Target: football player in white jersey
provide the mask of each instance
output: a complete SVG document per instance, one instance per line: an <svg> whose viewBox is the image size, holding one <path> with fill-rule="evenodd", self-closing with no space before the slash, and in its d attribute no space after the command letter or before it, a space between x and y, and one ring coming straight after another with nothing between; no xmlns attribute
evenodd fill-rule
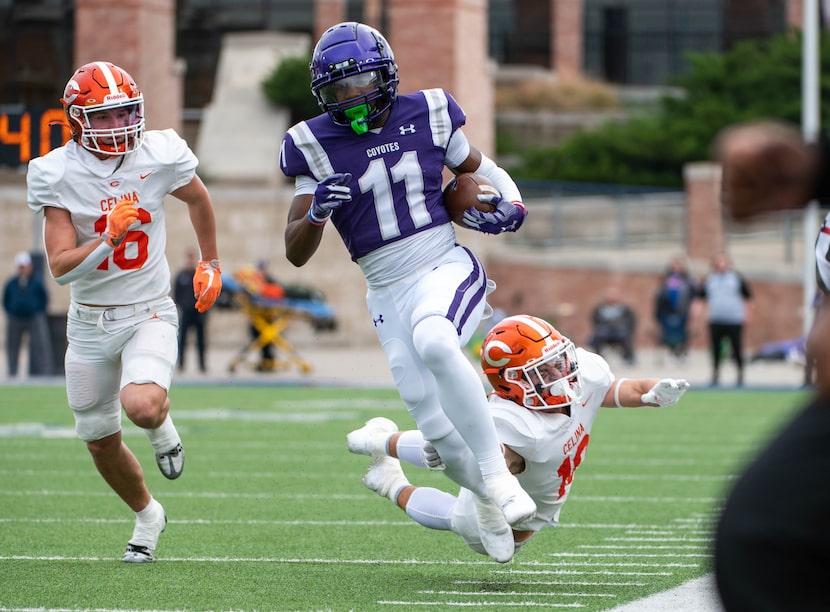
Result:
<svg viewBox="0 0 830 612"><path fill-rule="evenodd" d="M494 390L490 397L490 404L507 465L536 503L536 516L513 531L516 552L544 526L556 526L562 507L567 499L576 470L584 459L589 443L591 429L600 407L668 406L676 403L690 386L684 379L635 379L615 378L605 360L597 354L578 348L546 321L529 315L516 315L501 320L486 335L481 347L481 365ZM379 417L347 435L350 452L371 455L373 460L363 480L366 487L391 500L419 524L429 528L456 532L475 552L484 554L470 491L462 488L457 496L429 487L416 487L410 484L401 467L401 461L420 467L446 469L439 455L418 430L400 432L392 420Z"/></svg>
<svg viewBox="0 0 830 612"><path fill-rule="evenodd" d="M486 296L494 287L476 255L456 242L455 230L441 196L444 167L456 173L477 172L489 178L501 195L479 196L494 205L494 212L466 211L464 219L469 228L492 234L518 230L527 215L518 188L506 172L469 143L461 129L467 117L450 94L438 88L397 96L397 66L389 43L375 28L351 21L328 28L315 47L311 63L312 89L324 113L290 128L282 141L279 163L284 174L295 179L295 191L285 233L286 256L295 266L303 266L318 249L326 223L330 220L367 280L367 308L401 397L419 428L440 450L454 481L475 491L485 544L493 558L507 561L514 551L509 525L519 524L534 514L534 504L505 466L481 381L462 349L478 326L486 305Z"/></svg>
<svg viewBox="0 0 830 612"><path fill-rule="evenodd" d="M122 560L129 562L152 562L157 541L167 522L163 506L149 494L140 464L121 438L121 408L132 422L145 431L154 450L162 475L173 480L181 474L185 460L181 440L169 414L168 391L177 357L177 310L170 296L170 270L165 256L166 236L163 198L169 193L186 203L202 256L193 279L199 311L210 309L221 289L214 210L207 189L195 172L198 161L183 139L172 130L145 131L142 94L128 72L108 62L99 61L80 66L68 81L61 99L73 138L60 148L30 162L27 176L29 208L44 215L43 238L50 271L57 283L70 286L65 372L68 403L74 414L78 436L84 441L102 478L136 514L135 527Z"/></svg>

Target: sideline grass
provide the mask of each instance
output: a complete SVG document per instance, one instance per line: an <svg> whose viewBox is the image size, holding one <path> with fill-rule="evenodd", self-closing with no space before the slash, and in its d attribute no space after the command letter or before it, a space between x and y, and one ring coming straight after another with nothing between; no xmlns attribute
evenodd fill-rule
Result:
<svg viewBox="0 0 830 612"><path fill-rule="evenodd" d="M765 438L805 400L798 392L690 391L678 407L663 409L603 410L597 419L585 461L576 474L570 500L562 512L560 527L544 530L509 564L499 565L469 551L455 535L420 528L390 503L365 489L360 481L369 459L347 453L344 435L372 416L387 416L404 428L413 424L392 390L246 386L180 386L172 390L173 413L188 452L185 474L177 481L167 481L159 474L143 432L127 427L124 438L143 464L150 489L166 508L170 522L159 543L156 563L138 567L118 561L132 529L132 515L99 478L82 443L76 439L62 386L4 386L0 426L0 608L82 610L357 610L491 608L508 611L539 607L603 610L664 590L708 572L712 521L730 478ZM441 474L406 469L413 483L455 489Z"/></svg>

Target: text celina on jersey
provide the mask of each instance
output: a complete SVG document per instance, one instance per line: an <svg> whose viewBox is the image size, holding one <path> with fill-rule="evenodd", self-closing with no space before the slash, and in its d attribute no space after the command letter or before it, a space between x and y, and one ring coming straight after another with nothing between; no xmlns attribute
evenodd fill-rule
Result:
<svg viewBox="0 0 830 612"><path fill-rule="evenodd" d="M334 173L351 172L352 202L332 213L332 221L354 260L392 242L405 238L425 229L451 222L442 201L442 186L446 149L452 134L466 122L466 116L451 95L439 88L398 96L382 129L357 136L349 126L335 125L326 113L289 128L282 144L280 158L281 169L287 177L310 176L319 181Z"/></svg>
<svg viewBox="0 0 830 612"><path fill-rule="evenodd" d="M136 151L126 155L119 166L116 159L102 161L72 141L29 163L28 176L28 205L36 213L49 206L66 209L71 215L79 246L98 239L106 228L107 214L123 198L135 199L139 212L139 225L133 225L121 245L116 248L89 274L71 283L71 296L74 302L104 306L127 304L152 300L167 296L170 290L170 273L165 254L166 245L163 200L166 195L189 183L194 176L198 161L183 139L172 130L145 132L143 145Z"/></svg>
<svg viewBox="0 0 830 612"><path fill-rule="evenodd" d="M511 401L491 395L491 407L500 440L525 459L525 471L517 476L522 486L537 504L537 515L528 525L528 529L538 530L547 525L556 525L561 509L567 499L576 470L583 461L589 443L591 428L608 390L615 379L606 361L598 355L577 347L576 354L582 382L582 398L572 407L571 415L546 413L525 408Z"/></svg>

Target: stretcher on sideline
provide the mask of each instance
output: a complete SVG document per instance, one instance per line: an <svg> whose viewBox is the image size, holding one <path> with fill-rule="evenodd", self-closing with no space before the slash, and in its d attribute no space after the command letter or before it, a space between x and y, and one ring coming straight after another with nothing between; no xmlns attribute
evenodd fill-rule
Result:
<svg viewBox="0 0 830 612"><path fill-rule="evenodd" d="M228 370L232 373L242 366L247 365L264 372L296 368L305 375L313 371L313 365L303 358L285 336L286 331L296 320L310 323L315 332L335 331L337 325L335 312L320 290L300 285L282 285L264 282L252 277L249 269L245 268L233 275L223 274L222 279L223 287L219 306L239 309L247 316L253 336L240 350L228 364ZM273 346L273 357L261 358L263 347Z"/></svg>

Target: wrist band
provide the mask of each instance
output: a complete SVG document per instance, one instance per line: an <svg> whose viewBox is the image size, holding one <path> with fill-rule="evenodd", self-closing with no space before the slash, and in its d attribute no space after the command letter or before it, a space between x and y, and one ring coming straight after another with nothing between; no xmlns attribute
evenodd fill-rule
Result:
<svg viewBox="0 0 830 612"><path fill-rule="evenodd" d="M321 219L317 218L313 213L313 205L308 211L307 218L311 224L317 226L321 226L325 224L329 219L330 215L328 215Z"/></svg>
<svg viewBox="0 0 830 612"><path fill-rule="evenodd" d="M619 397L619 393L622 382L627 380L627 378L619 378L616 382L614 396L615 405L620 408L624 407L620 402Z"/></svg>

